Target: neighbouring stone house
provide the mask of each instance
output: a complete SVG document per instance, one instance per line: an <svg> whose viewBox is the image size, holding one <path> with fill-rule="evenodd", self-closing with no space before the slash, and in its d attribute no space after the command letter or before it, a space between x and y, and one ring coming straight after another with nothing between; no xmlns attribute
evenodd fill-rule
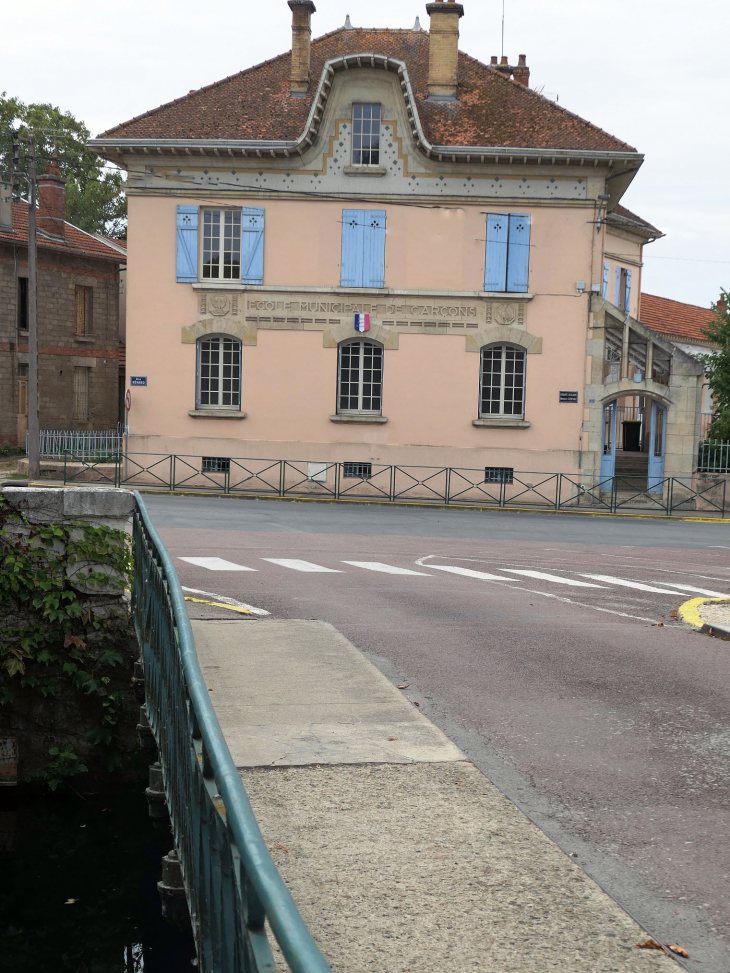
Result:
<svg viewBox="0 0 730 973"><path fill-rule="evenodd" d="M120 272L127 260L123 244L87 233L65 221L65 183L55 161L39 179L37 223L38 231L37 314L39 354L39 420L41 429L90 430L114 430L119 420L119 305ZM28 399L28 204L11 200L8 186L0 194L0 443L25 445Z"/></svg>
<svg viewBox="0 0 730 973"><path fill-rule="evenodd" d="M380 465L460 468L487 482L509 483L515 471L565 472L588 481L626 471L622 461L659 491L664 475L692 474L699 431L703 368L692 357L639 320L643 248L662 233L620 204L644 159L636 149L531 90L526 56L482 63L458 49L461 3L429 2L430 31L343 28L311 40L312 0L291 0L293 50L115 126L90 144L129 173L129 249L127 355L134 386L128 446L142 468L145 454L185 454L190 475L227 469L232 457L310 461L307 475L326 484L340 462L345 477L372 477ZM428 472L411 472L414 483L426 483ZM639 396L648 421L636 423Z"/></svg>

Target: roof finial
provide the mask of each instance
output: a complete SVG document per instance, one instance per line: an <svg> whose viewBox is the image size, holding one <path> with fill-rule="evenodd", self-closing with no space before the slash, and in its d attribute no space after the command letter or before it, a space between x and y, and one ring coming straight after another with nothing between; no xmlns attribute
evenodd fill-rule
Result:
<svg viewBox="0 0 730 973"><path fill-rule="evenodd" d="M352 30L353 28L349 14L347 14L346 17L344 28L348 30Z"/></svg>
<svg viewBox="0 0 730 973"><path fill-rule="evenodd" d="M420 19L417 15L416 18L415 23L413 28L413 32L420 32L422 28L421 27Z"/></svg>

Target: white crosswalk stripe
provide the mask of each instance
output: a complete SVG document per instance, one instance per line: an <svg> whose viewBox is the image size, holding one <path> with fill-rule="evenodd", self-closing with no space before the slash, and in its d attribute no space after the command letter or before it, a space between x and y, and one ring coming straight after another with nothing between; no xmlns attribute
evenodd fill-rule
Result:
<svg viewBox="0 0 730 973"><path fill-rule="evenodd" d="M306 573L344 573L336 569L333 569L300 559L261 558L263 560L288 569Z"/></svg>
<svg viewBox="0 0 730 973"><path fill-rule="evenodd" d="M604 582L610 585L615 585L620 587L624 587L646 592L668 594L666 589L635 581L599 574L585 573L580 576Z"/></svg>
<svg viewBox="0 0 730 973"><path fill-rule="evenodd" d="M368 570L383 573L397 575L416 575L429 577L433 576L426 573L397 567L379 562L342 561L342 563Z"/></svg>
<svg viewBox="0 0 730 973"><path fill-rule="evenodd" d="M546 581L575 587L590 588L598 589L604 586L579 581L538 571L528 570L506 569L501 570L523 576Z"/></svg>
<svg viewBox="0 0 730 973"><path fill-rule="evenodd" d="M179 559L185 562L214 571L222 571L253 572L258 570L225 560L219 557L180 557Z"/></svg>
<svg viewBox="0 0 730 973"><path fill-rule="evenodd" d="M717 597L721 598L726 597L730 597L727 593L722 593L695 586L694 585L680 584L673 582L658 581L654 583L668 586L671 588L675 588L681 591L700 594L710 597Z"/></svg>
<svg viewBox="0 0 730 973"><path fill-rule="evenodd" d="M430 562L427 568L438 570L476 579L517 583L521 583L521 579L517 578L507 578L503 576L491 574L457 566L445 565L436 565Z"/></svg>

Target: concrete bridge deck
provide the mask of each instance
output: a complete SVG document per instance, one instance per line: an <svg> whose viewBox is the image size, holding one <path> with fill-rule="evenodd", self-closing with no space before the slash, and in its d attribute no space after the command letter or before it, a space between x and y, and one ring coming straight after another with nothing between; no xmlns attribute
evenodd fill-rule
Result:
<svg viewBox="0 0 730 973"><path fill-rule="evenodd" d="M545 973L550 970L592 973L670 971L680 968L668 954L635 947L648 936L634 920L526 817L338 631L322 621L270 620L192 621L202 670L230 749L275 862L333 973L444 973L463 969L494 973Z"/></svg>

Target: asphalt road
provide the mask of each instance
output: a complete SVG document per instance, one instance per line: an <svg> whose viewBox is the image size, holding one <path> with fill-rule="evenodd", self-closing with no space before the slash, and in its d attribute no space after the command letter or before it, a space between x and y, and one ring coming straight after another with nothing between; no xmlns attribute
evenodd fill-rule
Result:
<svg viewBox="0 0 730 973"><path fill-rule="evenodd" d="M686 630L672 615L681 602L702 593L730 594L730 525L610 518L149 496L144 499L186 586L238 599L283 618L319 618L333 623L405 691L504 791L640 921L664 941L683 944L690 952L689 969L714 973L730 971L730 707L729 643ZM222 559L195 563L181 559Z"/></svg>

